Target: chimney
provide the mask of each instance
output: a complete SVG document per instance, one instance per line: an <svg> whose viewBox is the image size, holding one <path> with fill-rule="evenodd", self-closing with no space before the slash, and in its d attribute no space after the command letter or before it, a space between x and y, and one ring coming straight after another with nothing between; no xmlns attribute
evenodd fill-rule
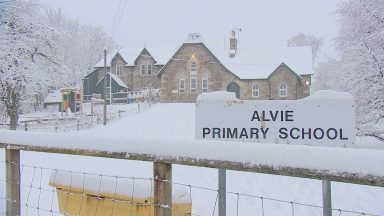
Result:
<svg viewBox="0 0 384 216"><path fill-rule="evenodd" d="M235 29L233 29L230 34L230 42L229 57L234 58L236 54L237 50L238 41Z"/></svg>

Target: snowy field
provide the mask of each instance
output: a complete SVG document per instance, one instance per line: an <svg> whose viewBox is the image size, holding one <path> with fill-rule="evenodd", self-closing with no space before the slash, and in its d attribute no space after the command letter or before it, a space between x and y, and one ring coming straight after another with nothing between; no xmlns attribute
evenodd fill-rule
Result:
<svg viewBox="0 0 384 216"><path fill-rule="evenodd" d="M149 109L139 112L129 112L122 118L109 123L107 132L105 127L101 125L94 128L72 133L79 133L91 135L108 133L108 135L119 137L119 136L155 138L161 140L173 139L182 140L193 140L195 127L194 104L157 104ZM279 176L232 171L227 171L227 191L272 198L282 200L322 206L321 181ZM22 164L41 167L108 175L130 176L148 178L152 177L152 163L144 162L99 158L29 152L21 152ZM333 208L369 213L379 215L384 215L384 188L332 182L332 196ZM43 208L50 209L52 200L54 200L53 208L57 208L57 196L53 197L52 189L48 185L50 170L41 171L32 167L25 167L22 174L22 184L40 186L48 190L31 189L23 186L22 193L22 202L34 206L38 204ZM213 169L173 165L173 181L183 184L215 189L217 188L217 170ZM227 215L236 215L238 203L239 208L238 215L262 215L261 200L257 198L245 197L241 196L237 203L237 195L227 194ZM196 215L212 215L214 209L217 192L194 188L191 191L191 196L193 209L192 213ZM291 204L265 200L264 205L265 216L292 215ZM299 206L294 206L294 215L322 215L322 209ZM379 149L383 144L369 138L358 138L359 146L369 145ZM47 212L39 212L35 209L23 206L22 215L43 215ZM173 185L175 191L179 188L190 190L185 186L179 186ZM4 161L4 153L1 149L0 161ZM0 172L0 180L4 179L4 172ZM4 191L4 181L0 181L2 191ZM4 206L0 205L0 213L4 213ZM341 215L360 215L344 213ZM0 163L1 170L5 163ZM5 193L1 193L0 198L4 197ZM214 214L217 215L217 206ZM337 210L333 214L338 215Z"/></svg>

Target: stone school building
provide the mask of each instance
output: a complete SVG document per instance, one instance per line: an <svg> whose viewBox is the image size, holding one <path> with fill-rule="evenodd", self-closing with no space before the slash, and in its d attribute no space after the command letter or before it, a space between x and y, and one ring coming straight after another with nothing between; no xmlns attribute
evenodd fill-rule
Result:
<svg viewBox="0 0 384 216"><path fill-rule="evenodd" d="M90 95L94 93L102 94L104 87L103 77L107 75L107 87L111 86L107 93L113 93L131 91L139 91L146 88L160 88L160 102L195 102L198 95L205 92L220 91L226 91L235 92L238 98L249 100L291 100L303 98L310 95L312 68L312 55L309 47L284 48L280 49L272 48L261 49L255 48L245 40L239 41L235 31L232 31L228 43L228 49L211 50L204 42L201 35L196 33L189 34L187 40L177 49L156 47L150 48L116 50L107 56L107 69L104 68L104 59L95 66L95 70L84 78L84 95Z"/></svg>

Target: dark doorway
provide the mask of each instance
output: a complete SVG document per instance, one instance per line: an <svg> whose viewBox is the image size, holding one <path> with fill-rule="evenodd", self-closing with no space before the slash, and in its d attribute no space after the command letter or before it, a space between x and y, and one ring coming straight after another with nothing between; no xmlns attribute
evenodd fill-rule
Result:
<svg viewBox="0 0 384 216"><path fill-rule="evenodd" d="M240 98L240 87L237 83L233 82L232 82L228 85L227 90L229 92L235 92L237 98Z"/></svg>

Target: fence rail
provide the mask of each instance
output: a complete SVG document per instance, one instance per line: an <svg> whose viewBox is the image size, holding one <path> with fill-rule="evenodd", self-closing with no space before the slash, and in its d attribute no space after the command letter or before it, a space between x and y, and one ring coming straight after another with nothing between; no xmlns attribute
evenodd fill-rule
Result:
<svg viewBox="0 0 384 216"><path fill-rule="evenodd" d="M282 166L276 167L260 164L251 164L238 162L219 160L206 159L176 156L157 155L149 154L144 154L125 152L102 151L83 149L59 148L30 145L25 145L0 143L0 148L6 148L10 146L13 148L19 149L25 151L30 151L52 153L66 154L86 156L101 157L119 159L155 162L202 167L221 169L250 172L269 174L313 179L322 180L326 180L349 183L366 185L384 187L384 176L364 175L356 173L351 173L343 172L335 173L334 171L324 170L320 170L301 168L284 167Z"/></svg>

